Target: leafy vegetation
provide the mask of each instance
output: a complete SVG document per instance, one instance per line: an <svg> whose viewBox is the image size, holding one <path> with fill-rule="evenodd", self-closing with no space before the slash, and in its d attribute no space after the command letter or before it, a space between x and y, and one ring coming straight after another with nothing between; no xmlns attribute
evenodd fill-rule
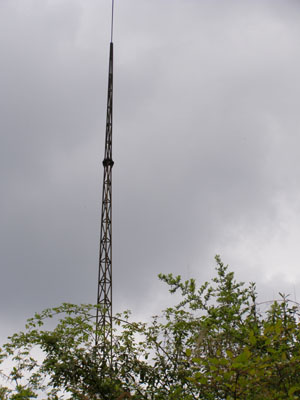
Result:
<svg viewBox="0 0 300 400"><path fill-rule="evenodd" d="M115 316L112 368L101 356L101 349L95 349L95 306L64 304L59 307L45 310L28 321L25 331L12 336L2 349L0 355L0 362L7 366L1 371L7 383L0 390L0 400L22 400L35 398L52 399L66 398L82 400L119 400L128 398L136 400L188 400L201 399L205 400L262 399L300 399L300 338L298 305L281 294L281 300L270 303L267 311L259 312L255 284L246 285L236 281L233 275L217 256L216 278L198 287L193 279L186 281L172 275L160 275L160 279L167 284L171 293L179 292L181 296L180 303L163 311L161 315L153 317L150 323L131 321L130 312L125 312ZM45 329L50 318L59 318L54 329Z"/></svg>

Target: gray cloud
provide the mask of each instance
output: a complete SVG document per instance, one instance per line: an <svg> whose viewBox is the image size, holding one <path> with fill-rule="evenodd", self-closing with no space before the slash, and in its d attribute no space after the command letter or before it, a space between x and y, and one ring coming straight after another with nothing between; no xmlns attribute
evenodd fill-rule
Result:
<svg viewBox="0 0 300 400"><path fill-rule="evenodd" d="M287 290L299 282L296 263L299 214L297 203L299 196L298 127L299 71L299 4L293 1L157 1L129 1L116 3L115 30L114 173L114 292L116 309L133 308L139 313L158 308L165 298L162 287L156 280L157 272L172 272L206 279L213 274L213 256L220 252L243 280L257 280L265 296L271 296L280 279ZM0 23L4 32L0 40L1 60L0 129L1 227L0 231L2 279L0 285L1 316L11 327L36 310L65 301L94 303L96 296L97 264L105 116L110 2L71 0L45 2L23 0L0 2Z"/></svg>

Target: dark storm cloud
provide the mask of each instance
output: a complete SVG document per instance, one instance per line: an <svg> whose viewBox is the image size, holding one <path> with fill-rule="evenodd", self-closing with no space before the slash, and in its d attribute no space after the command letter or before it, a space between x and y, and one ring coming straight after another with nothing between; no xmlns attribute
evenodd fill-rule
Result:
<svg viewBox="0 0 300 400"><path fill-rule="evenodd" d="M265 292L272 293L273 280L285 276L296 281L295 257L297 222L289 233L289 221L300 221L297 207L299 174L299 115L298 111L300 58L297 40L299 36L299 4L291 1L136 1L117 2L115 20L114 183L114 292L116 309L133 308L140 312L157 307L164 297L156 281L156 273L172 271L186 276L195 275L203 279L213 275L213 256L219 251L244 280L259 280ZM97 261L102 177L101 162L103 152L110 6L109 1L24 1L1 2L0 22L4 33L1 37L0 112L1 136L1 262L2 274L0 296L3 320L10 316L10 326L14 326L21 315L30 316L35 310L65 301L94 303L96 294ZM275 248L281 265L286 258L287 263L284 273L280 273L276 258L272 259L275 276L266 262Z"/></svg>

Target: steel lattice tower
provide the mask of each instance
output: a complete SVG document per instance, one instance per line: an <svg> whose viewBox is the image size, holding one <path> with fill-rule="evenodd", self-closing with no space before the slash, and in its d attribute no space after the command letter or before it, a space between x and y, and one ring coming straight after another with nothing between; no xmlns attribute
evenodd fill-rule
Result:
<svg viewBox="0 0 300 400"><path fill-rule="evenodd" d="M95 341L96 347L101 353L104 361L107 360L111 365L112 357L112 170L114 163L112 156L112 132L113 110L113 43L111 39L110 47L109 64L108 89L106 123L105 146L105 150L103 162L104 172L103 178L102 201L100 239L99 264L97 302L98 307L96 315L96 339ZM101 336L101 343L98 342Z"/></svg>

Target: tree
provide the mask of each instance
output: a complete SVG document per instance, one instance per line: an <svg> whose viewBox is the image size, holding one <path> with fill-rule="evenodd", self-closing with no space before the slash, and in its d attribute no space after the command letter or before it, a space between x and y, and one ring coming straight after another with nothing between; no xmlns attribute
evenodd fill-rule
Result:
<svg viewBox="0 0 300 400"><path fill-rule="evenodd" d="M0 399L26 400L40 396L45 399L68 398L82 400L88 399L115 400L130 398L134 400L188 400L201 399L205 400L262 399L300 399L300 350L299 307L282 294L280 301L271 302L266 312L259 312L255 284L246 285L236 281L234 275L217 255L216 277L198 287L193 279L183 282L180 276L160 275L160 279L167 284L171 293L180 292L181 298L180 303L163 311L161 316L154 316L150 323L132 322L129 311L115 316L112 369L101 356L101 349L95 347L95 314L96 306L64 304L59 307L48 309L28 320L25 331L12 336L1 350L0 361L12 365L6 374L7 386L0 389ZM49 320L58 318L55 327L46 329Z"/></svg>

